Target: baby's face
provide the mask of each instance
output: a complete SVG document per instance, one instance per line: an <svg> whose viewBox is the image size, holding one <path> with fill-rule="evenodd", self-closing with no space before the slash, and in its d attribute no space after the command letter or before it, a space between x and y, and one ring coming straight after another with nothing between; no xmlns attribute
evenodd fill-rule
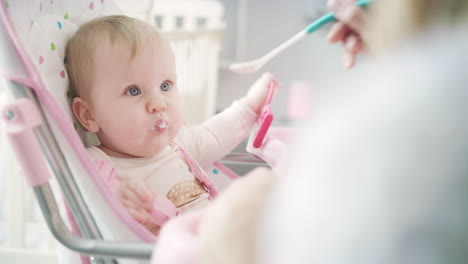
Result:
<svg viewBox="0 0 468 264"><path fill-rule="evenodd" d="M168 42L160 40L155 45L145 44L138 48L134 57L132 58L131 48L123 44L112 45L104 43L97 48L94 60L94 79L89 91L91 106L91 111L99 126L99 130L96 134L101 142L103 151L112 156L123 157L148 157L160 152L172 141L178 132L183 122L182 105L177 86L174 56Z"/></svg>

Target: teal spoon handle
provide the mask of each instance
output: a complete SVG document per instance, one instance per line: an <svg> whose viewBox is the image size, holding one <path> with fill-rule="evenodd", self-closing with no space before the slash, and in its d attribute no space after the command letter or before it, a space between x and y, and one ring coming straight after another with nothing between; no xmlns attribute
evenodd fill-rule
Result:
<svg viewBox="0 0 468 264"><path fill-rule="evenodd" d="M305 28L306 33L309 34L317 30L327 23L334 22L336 21L336 19L333 12L331 12L321 17L309 25ZM367 8L368 4L372 1L370 0L359 0L361 1L356 1L356 4L364 8Z"/></svg>

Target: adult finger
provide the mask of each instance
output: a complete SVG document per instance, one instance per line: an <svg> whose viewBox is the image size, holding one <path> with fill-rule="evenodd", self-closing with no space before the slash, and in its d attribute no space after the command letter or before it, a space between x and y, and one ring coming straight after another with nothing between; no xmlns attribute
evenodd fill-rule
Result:
<svg viewBox="0 0 468 264"><path fill-rule="evenodd" d="M356 55L358 53L361 51L361 39L355 34L349 34L345 39L343 42L343 43L345 50Z"/></svg>
<svg viewBox="0 0 468 264"><path fill-rule="evenodd" d="M349 27L347 27L344 23L340 22L335 22L337 23L334 23L328 34L327 39L330 43L335 43L343 40L348 33L349 31Z"/></svg>
<svg viewBox="0 0 468 264"><path fill-rule="evenodd" d="M355 63L356 59L356 54L350 53L352 52L345 51L344 56L343 54L343 59L344 67L347 69L349 69L353 67Z"/></svg>
<svg viewBox="0 0 468 264"><path fill-rule="evenodd" d="M339 9L339 10L335 12L335 16L338 20L347 25L354 31L356 31L361 37L365 29L365 27L367 23L367 15L363 9L359 6L354 4L349 4Z"/></svg>
<svg viewBox="0 0 468 264"><path fill-rule="evenodd" d="M343 6L354 2L357 0L328 0L327 3L327 8L333 11L335 11L341 8Z"/></svg>

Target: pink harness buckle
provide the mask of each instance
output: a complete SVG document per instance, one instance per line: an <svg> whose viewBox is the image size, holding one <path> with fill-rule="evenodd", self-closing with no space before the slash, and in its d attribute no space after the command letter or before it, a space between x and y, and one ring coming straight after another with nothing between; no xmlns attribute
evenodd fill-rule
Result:
<svg viewBox="0 0 468 264"><path fill-rule="evenodd" d="M273 79L269 85L269 89L267 97L261 113L258 118L257 122L259 126L258 132L257 133L253 142L253 147L256 148L260 148L274 118L271 109L271 101L273 97L275 91L276 83Z"/></svg>

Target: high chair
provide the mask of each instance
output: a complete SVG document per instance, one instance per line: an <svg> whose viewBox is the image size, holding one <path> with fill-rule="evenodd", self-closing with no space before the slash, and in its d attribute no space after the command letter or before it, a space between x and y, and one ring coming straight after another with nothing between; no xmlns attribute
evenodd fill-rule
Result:
<svg viewBox="0 0 468 264"><path fill-rule="evenodd" d="M95 17L121 13L116 4L108 0L92 1L2 1L0 12L1 25L0 30L0 74L6 81L6 88L15 100L1 109L1 117L10 141L17 154L17 158L28 184L33 190L48 226L55 238L64 246L60 248L60 263L147 263L156 244L156 237L133 219L106 186L95 165L88 157L82 141L85 137L84 132L73 119L68 104L70 99L67 90L68 83L64 64L66 60L64 53L66 41L74 32L79 25ZM256 164L265 164L259 159L251 156L231 155L230 162L238 162ZM217 173L225 173L227 179L236 177L225 167L216 163ZM215 77L204 76L199 72L197 76L199 82L205 82L208 77L211 87L217 82ZM217 56L215 56L207 71L215 72ZM204 115L214 112L213 105L208 104ZM59 187L58 191L51 187L51 182L55 178ZM192 62L185 62L186 69L193 68ZM218 51L218 42L214 41L214 53ZM220 28L213 31L217 40ZM198 95L205 96L207 92L199 91ZM212 25L209 18L205 29Z"/></svg>

